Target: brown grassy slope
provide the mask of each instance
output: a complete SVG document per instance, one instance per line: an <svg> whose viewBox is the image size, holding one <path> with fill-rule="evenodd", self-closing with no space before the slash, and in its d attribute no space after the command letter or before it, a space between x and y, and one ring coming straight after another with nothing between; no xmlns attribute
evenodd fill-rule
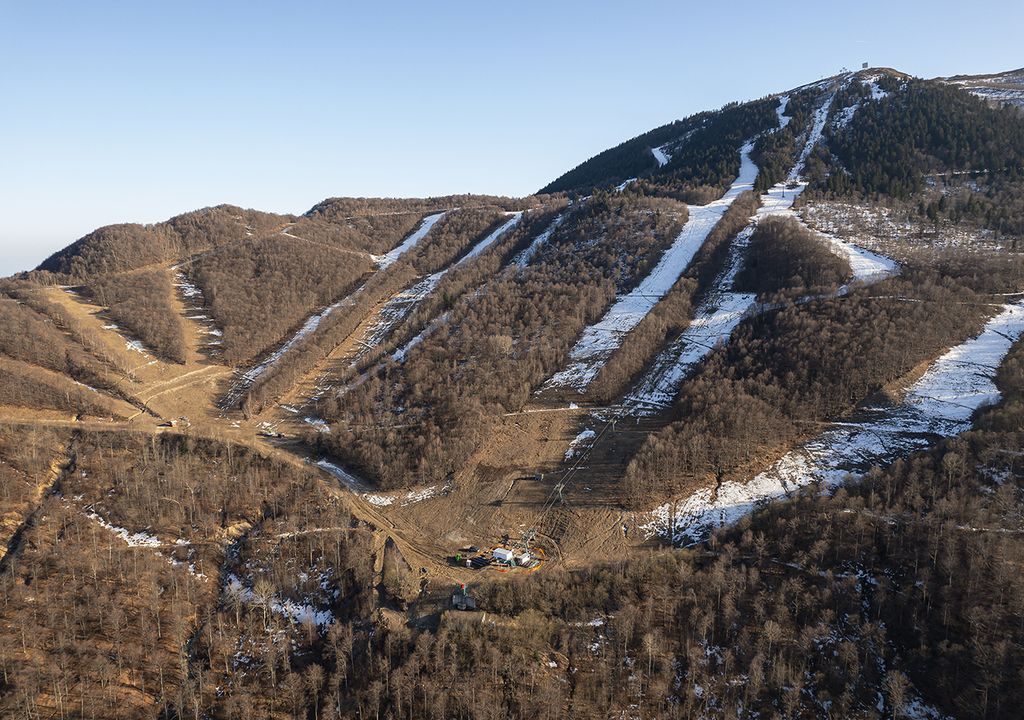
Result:
<svg viewBox="0 0 1024 720"><path fill-rule="evenodd" d="M100 277L85 286L84 291L95 303L105 307L115 322L126 329L159 355L178 363L184 363L188 357L185 342L183 320L172 303L172 295L175 291L167 269L157 269Z"/></svg>

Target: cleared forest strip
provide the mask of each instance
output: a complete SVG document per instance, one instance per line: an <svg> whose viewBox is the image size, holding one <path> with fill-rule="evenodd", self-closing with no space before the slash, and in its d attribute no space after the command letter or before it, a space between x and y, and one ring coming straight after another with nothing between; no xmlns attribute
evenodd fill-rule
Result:
<svg viewBox="0 0 1024 720"><path fill-rule="evenodd" d="M352 303L361 292L365 286L360 286L357 290L344 299L330 305L319 312L309 317L297 331L282 345L261 362L249 369L239 374L231 386L218 403L219 408L226 410L234 407L242 398L256 380L280 361L282 357L305 338L315 331L322 321L338 308L347 303Z"/></svg>
<svg viewBox="0 0 1024 720"><path fill-rule="evenodd" d="M759 170L750 158L754 143L748 142L741 150L741 165L739 175L722 198L702 206L687 205L689 216L682 230L654 268L633 290L620 296L598 322L586 328L570 354L570 364L547 381L543 389L569 387L582 393L596 376L611 354L621 346L627 333L635 327L669 291L686 269L718 221L739 195L752 188Z"/></svg>
<svg viewBox="0 0 1024 720"><path fill-rule="evenodd" d="M790 452L749 482L724 482L717 488L705 488L677 503L666 503L653 511L643 526L648 535L662 535L675 541L700 538L715 526L731 523L765 503L785 497L800 488L812 484L827 488L837 487L847 477L864 473L872 466L885 464L932 445L937 437L951 437L970 428L972 415L978 408L998 402L1001 395L994 382L996 372L1012 345L1024 335L1024 303L1006 304L1001 312L990 320L980 334L949 350L931 365L928 371L909 388L902 402L890 407L865 409L850 422L836 423L813 439Z"/></svg>
<svg viewBox="0 0 1024 720"><path fill-rule="evenodd" d="M815 113L815 120L803 149L787 180L776 184L763 194L761 204L747 227L738 234L731 245L726 263L686 330L658 355L647 371L623 400L624 413L631 415L649 415L658 413L670 405L683 381L714 348L725 342L743 319L768 308L757 303L755 294L732 292L734 281L742 266L744 251L759 221L772 216L798 217L791 207L806 187L806 182L799 181L805 161L820 138L833 96L829 95ZM866 251L833 237L828 239L831 248L848 259L854 272L853 281L866 283L879 280L894 273L898 266L889 259ZM849 289L845 285L839 292L844 293Z"/></svg>
<svg viewBox="0 0 1024 720"><path fill-rule="evenodd" d="M222 354L222 345L223 329L218 327L209 313L202 290L190 280L180 268L180 264L171 268L173 274L173 283L177 291L177 300L182 309L182 316L186 322L186 326L192 329L192 333L186 332L186 341L193 345L191 349L194 355L204 355L212 360Z"/></svg>
<svg viewBox="0 0 1024 720"><path fill-rule="evenodd" d="M339 361L348 366L353 365L382 344L396 326L409 315L429 294L435 290L445 275L483 252L518 224L522 217L522 212L514 212L509 219L478 242L461 258L447 267L417 281L394 295L376 308L356 329L345 343L327 357L332 365L318 375L313 393L299 402L305 402L317 399L334 386L335 380L333 368Z"/></svg>
<svg viewBox="0 0 1024 720"><path fill-rule="evenodd" d="M396 247L384 255L374 258L378 265L379 269L383 269L389 266L398 260L403 254L416 246L427 234L433 226L447 214L447 212L441 212L425 217L418 228Z"/></svg>
<svg viewBox="0 0 1024 720"><path fill-rule="evenodd" d="M46 477L42 478L36 486L17 525L11 527L9 534L6 517L3 529L3 536L0 540L0 571L5 569L14 553L16 553L26 529L32 524L46 496L59 489L61 480L66 474L74 471L75 464L74 445L73 440L69 447L58 447L56 456L51 460Z"/></svg>
<svg viewBox="0 0 1024 720"><path fill-rule="evenodd" d="M255 366L241 373L221 399L217 405L224 411L236 406L260 377L270 370L290 351L315 332L322 322L341 306L358 303L367 287L365 283L347 296L308 318L298 330L276 350ZM443 212L425 217L419 227L398 246L381 258L377 258L379 270L383 270L392 265L404 254L415 247L448 212Z"/></svg>

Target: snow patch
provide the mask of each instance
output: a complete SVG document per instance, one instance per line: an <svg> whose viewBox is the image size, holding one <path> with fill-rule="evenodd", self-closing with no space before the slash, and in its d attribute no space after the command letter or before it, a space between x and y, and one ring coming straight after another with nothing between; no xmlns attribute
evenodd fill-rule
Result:
<svg viewBox="0 0 1024 720"><path fill-rule="evenodd" d="M660 534L677 541L684 537L699 538L716 526L730 524L767 502L781 498L808 484L832 489L849 477L931 446L937 437L951 437L971 428L971 417L978 408L998 402L1000 394L993 381L997 370L1010 347L1024 334L1024 302L1004 305L1002 311L990 320L979 335L945 352L909 390L901 403L891 407L863 408L853 421L833 425L817 437L794 450L748 482L724 482L716 489L707 487L678 502L665 504L651 512L649 521L641 526L648 535Z"/></svg>
<svg viewBox="0 0 1024 720"><path fill-rule="evenodd" d="M126 529L112 524L93 511L88 510L84 513L99 525L112 532L119 537L127 544L132 547L159 547L164 544L154 535L144 532L132 532Z"/></svg>
<svg viewBox="0 0 1024 720"><path fill-rule="evenodd" d="M269 610L286 618L297 624L311 623L322 629L328 627L334 623L335 618L329 610L319 610L309 604L299 603L289 599L281 599L275 596L268 604ZM252 604L256 602L255 595L251 588L246 587L238 577L232 574L228 579L225 591L247 603Z"/></svg>
<svg viewBox="0 0 1024 720"><path fill-rule="evenodd" d="M413 232L399 245L387 253L381 256L374 256L379 269L383 270L391 265L399 259L403 254L417 245L429 232L433 226L447 214L445 211L424 217L419 227Z"/></svg>
<svg viewBox="0 0 1024 720"><path fill-rule="evenodd" d="M570 443L564 455L564 459L567 461L591 445L591 441L596 437L596 432L592 429L585 429L578 434Z"/></svg>
<svg viewBox="0 0 1024 720"><path fill-rule="evenodd" d="M739 195L752 188L759 169L749 157L754 143L748 142L741 150L741 167L739 176L722 198L702 206L688 206L689 215L686 224L654 268L634 290L619 296L600 321L586 328L571 352L569 365L549 379L541 390L556 387L570 387L581 393L585 391L613 352L621 346L626 336L668 292L688 266L697 252L721 217Z"/></svg>
<svg viewBox="0 0 1024 720"><path fill-rule="evenodd" d="M665 146L657 148L652 148L651 152L657 162L659 167L663 167L669 163L672 157L665 151Z"/></svg>

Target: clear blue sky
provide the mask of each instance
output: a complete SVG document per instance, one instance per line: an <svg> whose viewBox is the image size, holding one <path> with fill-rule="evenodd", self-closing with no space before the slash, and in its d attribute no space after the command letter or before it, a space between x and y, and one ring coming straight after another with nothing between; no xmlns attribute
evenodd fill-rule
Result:
<svg viewBox="0 0 1024 720"><path fill-rule="evenodd" d="M1024 2L873 2L824 3L768 2L519 2L456 1L372 3L156 2L0 2L0 276L33 266L53 251L102 224L128 221L155 222L180 212L223 202L282 212L303 212L325 196L413 196L468 192L526 195L594 153L664 122L737 99L747 99L792 87L867 61L923 76L999 71L1024 65L1020 44Z"/></svg>

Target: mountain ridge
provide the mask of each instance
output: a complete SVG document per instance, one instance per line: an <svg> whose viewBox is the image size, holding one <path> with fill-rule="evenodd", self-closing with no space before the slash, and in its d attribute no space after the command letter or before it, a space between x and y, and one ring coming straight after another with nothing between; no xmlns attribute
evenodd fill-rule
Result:
<svg viewBox="0 0 1024 720"><path fill-rule="evenodd" d="M844 717L1013 718L1024 699L1024 580L1017 570L1024 556L1024 116L965 85L870 68L666 124L599 153L527 198L466 195L419 199L327 198L298 216L216 206L151 224L100 227L19 277L0 280L0 581L0 716L241 717Z"/></svg>

